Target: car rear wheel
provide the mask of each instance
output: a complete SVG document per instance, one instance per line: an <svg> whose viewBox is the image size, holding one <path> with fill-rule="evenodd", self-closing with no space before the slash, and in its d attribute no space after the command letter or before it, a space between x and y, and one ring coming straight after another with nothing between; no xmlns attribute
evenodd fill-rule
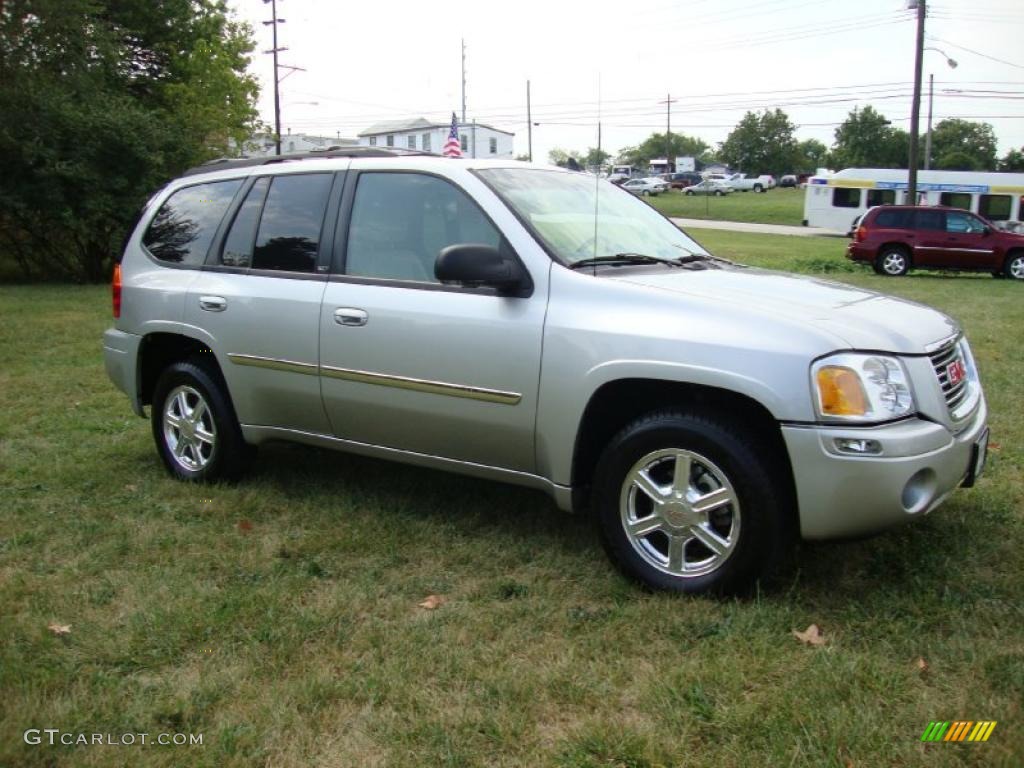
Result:
<svg viewBox="0 0 1024 768"><path fill-rule="evenodd" d="M684 194L688 196L693 196L694 194L695 193L690 190L684 190Z"/></svg>
<svg viewBox="0 0 1024 768"><path fill-rule="evenodd" d="M724 193L720 190L717 190L714 192L715 196L722 196L723 194Z"/></svg>
<svg viewBox="0 0 1024 768"><path fill-rule="evenodd" d="M1004 273L1006 277L1018 280L1024 280L1024 252L1020 251L1013 251L1007 258L1004 267Z"/></svg>
<svg viewBox="0 0 1024 768"><path fill-rule="evenodd" d="M761 184L757 184L753 186L753 191L757 193L759 193L764 192L764 188Z"/></svg>
<svg viewBox="0 0 1024 768"><path fill-rule="evenodd" d="M888 246L881 250L876 260L876 271L887 276L902 276L906 274L910 267L910 259L908 254L903 248L894 246Z"/></svg>
<svg viewBox="0 0 1024 768"><path fill-rule="evenodd" d="M650 414L629 424L611 441L600 459L595 475L593 506L598 532L611 559L625 574L654 589L688 593L741 593L777 564L792 538L785 522L779 472L769 459L773 452L729 422L681 411L664 411Z"/></svg>
<svg viewBox="0 0 1024 768"><path fill-rule="evenodd" d="M245 443L226 389L218 373L208 370L208 366L191 362L178 362L165 369L158 379L154 393L151 416L152 430L158 453L166 468L176 478L188 481L209 481L238 477L250 463L255 450Z"/></svg>

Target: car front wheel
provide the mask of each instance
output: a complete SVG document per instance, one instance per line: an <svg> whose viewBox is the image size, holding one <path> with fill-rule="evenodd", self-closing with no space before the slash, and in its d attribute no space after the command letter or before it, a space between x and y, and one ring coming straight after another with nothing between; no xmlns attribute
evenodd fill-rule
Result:
<svg viewBox="0 0 1024 768"><path fill-rule="evenodd" d="M1016 251L1008 255L1004 268L1004 273L1006 277L1019 280L1024 280L1024 252Z"/></svg>
<svg viewBox="0 0 1024 768"><path fill-rule="evenodd" d="M724 193L720 190L717 190L714 192L715 196L722 196L723 194Z"/></svg>
<svg viewBox="0 0 1024 768"><path fill-rule="evenodd" d="M907 273L910 267L910 260L908 254L904 249L897 247L887 247L880 252L876 260L877 271L881 274L889 276L902 276Z"/></svg>
<svg viewBox="0 0 1024 768"><path fill-rule="evenodd" d="M594 510L599 533L610 558L625 574L654 589L690 593L733 593L746 591L760 576L774 568L792 538L784 516L777 468L764 458L772 453L728 421L678 411L652 413L628 425L610 443L599 462L594 485Z"/></svg>
<svg viewBox="0 0 1024 768"><path fill-rule="evenodd" d="M238 477L248 465L255 450L244 441L224 384L218 373L204 365L193 362L178 362L166 368L158 379L154 393L151 417L152 430L158 453L167 470L176 478L188 481L209 481Z"/></svg>

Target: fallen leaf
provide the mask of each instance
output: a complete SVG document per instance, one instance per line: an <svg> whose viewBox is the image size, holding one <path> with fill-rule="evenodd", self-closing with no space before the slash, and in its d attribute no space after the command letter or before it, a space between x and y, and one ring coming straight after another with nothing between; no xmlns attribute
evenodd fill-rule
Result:
<svg viewBox="0 0 1024 768"><path fill-rule="evenodd" d="M71 629L71 625L67 625L59 624L55 622L50 622L47 628L56 636L62 636L70 634Z"/></svg>
<svg viewBox="0 0 1024 768"><path fill-rule="evenodd" d="M922 673L926 673L929 669L929 664L922 657L918 657L914 662L914 666Z"/></svg>
<svg viewBox="0 0 1024 768"><path fill-rule="evenodd" d="M1001 451L1001 444L997 442L991 441L987 445L987 450L991 452L997 453Z"/></svg>
<svg viewBox="0 0 1024 768"><path fill-rule="evenodd" d="M445 601L445 597L438 595L429 595L427 598L418 604L419 607L429 610L434 610L441 606Z"/></svg>
<svg viewBox="0 0 1024 768"><path fill-rule="evenodd" d="M825 644L825 640L816 624L811 624L806 630L802 632L795 630L791 631L793 635L802 642L814 646L821 646Z"/></svg>
<svg viewBox="0 0 1024 768"><path fill-rule="evenodd" d="M242 519L238 521L237 526L238 531L242 533L247 533L253 530L253 525L251 521L247 519Z"/></svg>

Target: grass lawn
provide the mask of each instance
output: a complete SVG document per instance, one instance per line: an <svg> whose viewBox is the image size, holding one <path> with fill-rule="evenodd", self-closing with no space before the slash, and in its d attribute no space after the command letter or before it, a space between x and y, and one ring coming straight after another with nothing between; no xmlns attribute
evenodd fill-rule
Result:
<svg viewBox="0 0 1024 768"><path fill-rule="evenodd" d="M991 406L993 451L986 475L973 491L959 490L928 520L866 540L805 546L797 570L782 588L745 601L720 601L646 594L609 566L586 520L558 513L546 498L531 491L299 447L266 447L249 478L236 485L190 486L171 481L158 464L147 423L134 417L101 368L100 333L110 323L107 287L0 287L0 618L0 766L629 766L1006 766L1024 762L1024 425L1023 286L986 277L913 275L899 280L835 269L832 277L934 304L967 325ZM846 270L842 241L700 231L699 239L722 256L820 274L830 265ZM22 740L29 727L75 733L202 733L203 746L31 746ZM922 744L919 738L930 720L998 720L987 744ZM790 632L819 624L827 641L823 647L804 646ZM741 195L724 202L773 200L780 192ZM436 611L416 606L432 593L447 599ZM47 630L51 621L71 628L60 637Z"/></svg>
<svg viewBox="0 0 1024 768"><path fill-rule="evenodd" d="M799 226L803 218L804 190L796 188L777 188L762 194L750 192L734 192L722 197L693 195L688 197L677 190L646 199L656 208L668 216L687 218L736 221Z"/></svg>

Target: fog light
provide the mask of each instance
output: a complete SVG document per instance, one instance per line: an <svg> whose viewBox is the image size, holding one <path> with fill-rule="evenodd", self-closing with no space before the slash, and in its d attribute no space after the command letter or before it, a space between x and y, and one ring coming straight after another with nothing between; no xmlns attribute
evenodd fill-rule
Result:
<svg viewBox="0 0 1024 768"><path fill-rule="evenodd" d="M853 438L835 438L834 443L838 452L854 455L877 455L882 453L882 447L879 441L871 439Z"/></svg>

